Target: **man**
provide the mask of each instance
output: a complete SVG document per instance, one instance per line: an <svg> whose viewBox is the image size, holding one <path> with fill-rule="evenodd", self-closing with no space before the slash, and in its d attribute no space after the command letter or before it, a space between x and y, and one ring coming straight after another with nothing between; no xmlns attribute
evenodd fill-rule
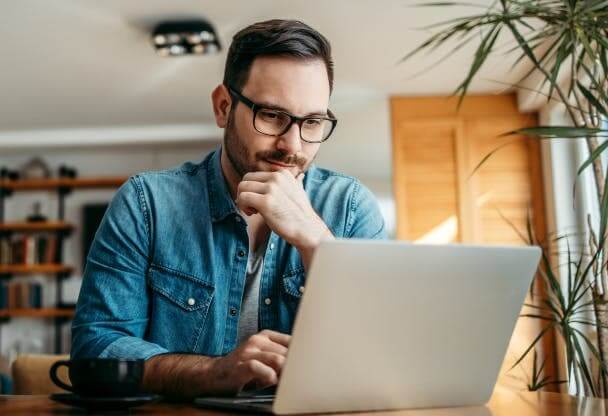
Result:
<svg viewBox="0 0 608 416"><path fill-rule="evenodd" d="M277 384L288 348L293 322L314 250L324 238L384 238L384 224L373 195L355 179L311 165L323 141L329 138L337 122L328 107L333 81L333 66L329 43L320 33L298 21L272 20L251 25L234 36L227 59L223 83L211 93L217 125L225 130L222 147L197 164L187 163L176 169L140 174L131 178L116 194L91 246L72 330L73 336L72 357L145 358L144 388L151 392L188 397L206 394L233 394L247 388L262 388Z"/></svg>

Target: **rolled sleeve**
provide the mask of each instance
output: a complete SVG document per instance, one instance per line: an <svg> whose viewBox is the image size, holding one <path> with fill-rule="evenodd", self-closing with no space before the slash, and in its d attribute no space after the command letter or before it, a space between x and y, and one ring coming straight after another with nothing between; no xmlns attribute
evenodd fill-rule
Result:
<svg viewBox="0 0 608 416"><path fill-rule="evenodd" d="M96 357L131 358L148 358L154 355L167 352L162 346L148 342L143 339L149 322L149 296L146 280L150 243L150 231L149 216L143 194L137 177L133 177L120 188L112 200L96 234L88 256L72 329L72 349L71 354L73 358Z"/></svg>
<svg viewBox="0 0 608 416"><path fill-rule="evenodd" d="M140 338L128 336L122 336L111 343L99 354L98 358L123 358L127 357L132 358L137 358L146 360L154 356L161 354L168 353L169 351L156 344L143 340Z"/></svg>

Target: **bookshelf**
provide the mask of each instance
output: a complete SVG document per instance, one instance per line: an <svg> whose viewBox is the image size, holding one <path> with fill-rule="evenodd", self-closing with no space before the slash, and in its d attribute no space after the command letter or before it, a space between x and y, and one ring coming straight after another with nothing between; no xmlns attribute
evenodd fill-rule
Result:
<svg viewBox="0 0 608 416"><path fill-rule="evenodd" d="M0 311L0 317L3 318L19 317L34 318L72 318L74 315L74 308L40 308L36 309L28 308L16 308L18 309L4 310Z"/></svg>
<svg viewBox="0 0 608 416"><path fill-rule="evenodd" d="M51 235L54 240L54 249L48 253L51 258L44 258L42 262L21 262L6 264L0 264L0 282L12 282L26 276L33 275L40 275L50 279L57 279L54 305L47 307L22 307L13 305L9 308L0 309L0 324L14 318L47 319L53 320L55 329L54 344L55 353L62 353L61 330L64 323L69 322L74 315L74 305L66 304L63 300L62 282L73 273L74 268L63 263L63 241L70 236L74 229L73 225L65 221L65 199L73 191L83 189L107 189L118 188L129 178L123 177L100 177L98 178L65 178L26 180L12 180L0 177L0 239L10 239L13 235L26 236L32 239L39 235ZM12 197L19 193L38 191L58 193L58 211L55 220L39 222L5 222L5 202L7 198Z"/></svg>
<svg viewBox="0 0 608 416"><path fill-rule="evenodd" d="M71 274L74 268L60 264L48 263L46 264L34 264L30 265L22 264L18 264L0 265L0 275L6 275L4 274L14 275L37 274L41 274L50 275L60 273Z"/></svg>
<svg viewBox="0 0 608 416"><path fill-rule="evenodd" d="M4 223L0 223L0 232L20 232L25 233L48 232L55 232L59 231L64 232L70 232L74 229L71 224L60 221L48 221L46 222L24 222Z"/></svg>
<svg viewBox="0 0 608 416"><path fill-rule="evenodd" d="M75 189L93 189L116 188L122 185L128 179L125 177L106 177L102 178L71 178L16 180L0 180L0 188L12 191L29 191L52 190L57 190L62 188Z"/></svg>

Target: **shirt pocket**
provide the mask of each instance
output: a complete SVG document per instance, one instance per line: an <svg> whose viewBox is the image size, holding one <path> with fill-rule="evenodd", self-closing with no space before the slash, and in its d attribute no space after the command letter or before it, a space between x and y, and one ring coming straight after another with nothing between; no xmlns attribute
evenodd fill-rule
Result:
<svg viewBox="0 0 608 416"><path fill-rule="evenodd" d="M305 271L304 267L295 267L290 269L280 277L281 287L280 289L282 301L279 307L278 320L277 327L279 331L290 334L292 331L295 318L303 294L305 281Z"/></svg>
<svg viewBox="0 0 608 416"><path fill-rule="evenodd" d="M285 273L282 277L283 289L288 298L295 299L299 300L302 296L304 290L305 278L305 271L304 267L297 267Z"/></svg>
<svg viewBox="0 0 608 416"><path fill-rule="evenodd" d="M150 337L153 342L159 342L171 351L194 352L202 335L206 332L207 318L214 296L214 285L197 277L167 268L152 265L149 271L149 285L152 291L151 303L151 312Z"/></svg>

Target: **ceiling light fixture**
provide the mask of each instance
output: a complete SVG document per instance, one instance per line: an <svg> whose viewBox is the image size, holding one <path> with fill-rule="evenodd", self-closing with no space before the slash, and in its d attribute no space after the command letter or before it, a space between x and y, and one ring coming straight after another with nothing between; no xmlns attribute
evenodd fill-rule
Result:
<svg viewBox="0 0 608 416"><path fill-rule="evenodd" d="M202 55L216 53L220 51L221 47L215 30L211 24L204 20L189 20L185 21L175 21L158 23L152 34L152 42L156 49L157 54L164 57L169 56L181 56L191 54Z"/></svg>

